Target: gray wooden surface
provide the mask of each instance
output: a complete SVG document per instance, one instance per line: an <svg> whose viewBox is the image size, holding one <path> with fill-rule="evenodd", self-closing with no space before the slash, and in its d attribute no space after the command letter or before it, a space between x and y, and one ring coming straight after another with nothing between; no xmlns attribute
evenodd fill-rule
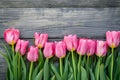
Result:
<svg viewBox="0 0 120 80"><path fill-rule="evenodd" d="M58 41L62 39L63 39L64 35L73 34L77 34L78 37L83 37L95 39L105 39L105 32L109 30L120 30L120 0L33 0L0 0L0 51L4 51L3 46L2 48L1 43L5 43L5 42L3 38L3 31L7 28L12 27L20 29L21 33L21 38L25 39L26 40L30 40L30 45L32 45L34 44L33 40L33 36L34 32L47 33L49 34L49 41ZM6 72L6 67L7 67L4 59L0 56L0 80L5 80Z"/></svg>
<svg viewBox="0 0 120 80"><path fill-rule="evenodd" d="M15 7L19 8L18 7L20 8L23 7L21 8L32 7L30 8L37 7L35 8L40 7L48 7L46 8L51 7L56 7L54 8L59 7L116 7L120 6L120 0L0 0L0 7L4 7L2 8L7 7L7 8L11 7L15 8Z"/></svg>
<svg viewBox="0 0 120 80"><path fill-rule="evenodd" d="M0 27L2 27L0 30L0 38L3 38L3 34L2 34L4 30L5 29L9 27L15 27L19 29L20 29L22 38L33 38L33 35L35 31L43 33L48 33L50 38L63 38L64 35L71 34L76 34L81 37L97 38L101 38L105 37L105 32L108 30L120 30L120 8L49 8L51 9L47 8L8 8L6 9L0 9Z"/></svg>

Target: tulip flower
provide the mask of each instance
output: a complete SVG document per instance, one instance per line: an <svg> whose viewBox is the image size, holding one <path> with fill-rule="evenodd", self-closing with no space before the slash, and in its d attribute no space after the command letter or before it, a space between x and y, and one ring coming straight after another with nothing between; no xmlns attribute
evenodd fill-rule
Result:
<svg viewBox="0 0 120 80"><path fill-rule="evenodd" d="M69 51L73 51L77 49L77 40L78 42L77 37L76 35L67 35L69 36L64 36L64 41L66 44L67 48Z"/></svg>
<svg viewBox="0 0 120 80"><path fill-rule="evenodd" d="M87 41L87 39L81 39L80 38L79 43L77 50L77 53L80 55L85 55L85 53L87 53L88 46Z"/></svg>
<svg viewBox="0 0 120 80"><path fill-rule="evenodd" d="M97 41L96 45L97 43L96 51L96 55L100 57L105 56L107 52L108 46L106 41L101 41L97 40Z"/></svg>
<svg viewBox="0 0 120 80"><path fill-rule="evenodd" d="M118 46L120 42L120 35L119 31L107 31L106 34L106 39L107 43L111 48L115 48L118 47Z"/></svg>
<svg viewBox="0 0 120 80"><path fill-rule="evenodd" d="M49 57L50 59L53 55L54 57L55 50L55 46L53 42L46 42L44 48L43 53L46 59L45 61L43 71L44 69L44 80L49 80ZM46 70L47 70L47 71L46 72ZM46 75L46 73L47 73L47 74Z"/></svg>
<svg viewBox="0 0 120 80"><path fill-rule="evenodd" d="M43 53L46 58L51 58L54 54L54 43L50 42L46 42L43 52Z"/></svg>
<svg viewBox="0 0 120 80"><path fill-rule="evenodd" d="M98 72L94 74L98 75L96 76L96 80L99 80L100 73L99 75L100 69L101 60L102 58L101 57L105 56L107 52L108 46L106 41L102 41L98 40L97 41L96 45L97 43L96 47L97 45L96 50L96 54L99 58L97 62L96 68Z"/></svg>
<svg viewBox="0 0 120 80"><path fill-rule="evenodd" d="M87 42L88 47L87 50L87 55L90 56L94 55L94 54L96 50L96 41L94 40L88 39Z"/></svg>
<svg viewBox="0 0 120 80"><path fill-rule="evenodd" d="M28 49L27 59L31 62L30 66L29 75L29 80L33 80L31 78L33 66L33 62L36 62L38 59L38 55L39 57L38 52L38 47L30 46L29 51Z"/></svg>
<svg viewBox="0 0 120 80"><path fill-rule="evenodd" d="M20 52L21 55L24 55L26 52L29 42L30 41L20 40L20 38L17 42L15 49L16 52Z"/></svg>
<svg viewBox="0 0 120 80"><path fill-rule="evenodd" d="M59 58L64 58L66 54L66 46L64 41L59 41L61 42L56 42L55 47L55 56Z"/></svg>
<svg viewBox="0 0 120 80"><path fill-rule="evenodd" d="M63 71L63 65L62 58L64 58L66 54L66 46L64 41L59 41L61 42L56 42L55 45L55 53L56 57L60 58L59 59L60 69L60 74L62 77Z"/></svg>
<svg viewBox="0 0 120 80"><path fill-rule="evenodd" d="M17 41L19 38L20 33L18 29L10 28L9 28L5 30L4 33L4 38L7 43L11 45L14 45Z"/></svg>
<svg viewBox="0 0 120 80"><path fill-rule="evenodd" d="M36 62L38 59L38 48L33 46L30 46L29 50L28 48L27 59L31 62Z"/></svg>
<svg viewBox="0 0 120 80"><path fill-rule="evenodd" d="M76 80L76 64L75 66L76 62L75 64L74 52L77 48L77 41L78 43L77 36L75 35L67 35L69 36L64 36L64 41L68 50L71 51L72 60L72 64L74 72L74 79Z"/></svg>
<svg viewBox="0 0 120 80"><path fill-rule="evenodd" d="M39 48L43 48L48 39L48 34L40 34L36 32L34 35L35 39L35 45Z"/></svg>
<svg viewBox="0 0 120 80"><path fill-rule="evenodd" d="M113 75L112 77L113 73L113 69L114 59L114 48L118 47L118 46L120 42L120 32L118 31L107 31L106 33L106 37L107 43L112 49L111 48L112 52L111 50L112 55L111 64L111 77L110 75L111 80L113 79Z"/></svg>

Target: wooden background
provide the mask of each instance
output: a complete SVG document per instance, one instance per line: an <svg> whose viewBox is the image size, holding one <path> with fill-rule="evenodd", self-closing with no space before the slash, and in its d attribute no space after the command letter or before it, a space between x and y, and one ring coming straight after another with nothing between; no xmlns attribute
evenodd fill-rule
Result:
<svg viewBox="0 0 120 80"><path fill-rule="evenodd" d="M73 34L77 34L77 36L81 37L85 37L95 39L105 39L105 32L109 30L120 30L120 0L0 0L0 44L3 42L5 43L3 39L3 32L6 28L13 27L20 29L21 33L21 38L32 41L31 42L31 46L33 43L33 36L34 32L47 33L49 34L49 40L52 41L64 39L63 38L64 35ZM0 56L0 80L5 80L6 72L6 64L4 59ZM3 51L4 51L3 47L1 46L0 46L0 50Z"/></svg>

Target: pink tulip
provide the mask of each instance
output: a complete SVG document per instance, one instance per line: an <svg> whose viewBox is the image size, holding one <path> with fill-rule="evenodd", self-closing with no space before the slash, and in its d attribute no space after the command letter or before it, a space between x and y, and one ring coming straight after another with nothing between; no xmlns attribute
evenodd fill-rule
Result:
<svg viewBox="0 0 120 80"><path fill-rule="evenodd" d="M48 39L48 34L40 34L36 32L34 35L35 39L35 45L39 48L43 48Z"/></svg>
<svg viewBox="0 0 120 80"><path fill-rule="evenodd" d="M111 48L115 48L118 47L118 46L120 42L120 35L119 31L107 31L106 34L106 39L107 43Z"/></svg>
<svg viewBox="0 0 120 80"><path fill-rule="evenodd" d="M64 41L66 44L66 46L69 51L73 51L77 49L77 41L78 43L77 36L75 35L67 35L69 36L64 36Z"/></svg>
<svg viewBox="0 0 120 80"><path fill-rule="evenodd" d="M53 42L46 42L43 52L45 57L48 58L52 58L50 57L54 56L54 54L55 46Z"/></svg>
<svg viewBox="0 0 120 80"><path fill-rule="evenodd" d="M106 41L101 41L97 40L97 46L96 51L96 55L100 57L103 56L105 56L107 53L108 46Z"/></svg>
<svg viewBox="0 0 120 80"><path fill-rule="evenodd" d="M7 43L11 45L14 45L17 41L19 38L20 33L18 29L10 28L9 28L5 30L4 33L4 38Z"/></svg>
<svg viewBox="0 0 120 80"><path fill-rule="evenodd" d="M32 62L36 62L38 59L38 55L39 57L38 52L38 48L33 46L29 46L31 47L28 49L27 59Z"/></svg>
<svg viewBox="0 0 120 80"><path fill-rule="evenodd" d="M79 55L85 55L86 52L87 54L87 50L88 46L87 43L87 39L81 39L79 40L79 44L77 50L77 51Z"/></svg>
<svg viewBox="0 0 120 80"><path fill-rule="evenodd" d="M17 42L15 49L16 52L20 52L21 55L24 55L26 52L29 42L30 41L20 40L20 38Z"/></svg>
<svg viewBox="0 0 120 80"><path fill-rule="evenodd" d="M88 47L87 51L87 55L90 56L94 55L94 54L96 50L96 41L94 40L88 39L87 41Z"/></svg>
<svg viewBox="0 0 120 80"><path fill-rule="evenodd" d="M55 45L55 56L59 58L64 58L66 54L66 46L64 41L59 41L61 42L56 42Z"/></svg>

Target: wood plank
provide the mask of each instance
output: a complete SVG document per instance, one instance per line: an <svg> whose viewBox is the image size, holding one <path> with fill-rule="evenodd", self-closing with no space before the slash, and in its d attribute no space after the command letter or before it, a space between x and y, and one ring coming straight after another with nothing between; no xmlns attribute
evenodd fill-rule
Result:
<svg viewBox="0 0 120 80"><path fill-rule="evenodd" d="M15 8L34 8L32 7L37 8L41 7L44 8L42 7L46 8L50 8L53 7L51 8L62 7L77 7L75 8L80 7L120 7L120 0L44 0L46 1L42 0L1 0L0 3L0 8L10 8L8 7Z"/></svg>
<svg viewBox="0 0 120 80"><path fill-rule="evenodd" d="M10 27L14 27L20 29L21 33L21 38L33 38L33 36L34 32L47 33L49 34L49 38L63 38L64 35L72 34L76 34L80 37L96 38L101 39L105 38L105 32L109 30L120 30L120 8L2 8L4 9L0 9L0 38L3 38L3 32L6 28Z"/></svg>

